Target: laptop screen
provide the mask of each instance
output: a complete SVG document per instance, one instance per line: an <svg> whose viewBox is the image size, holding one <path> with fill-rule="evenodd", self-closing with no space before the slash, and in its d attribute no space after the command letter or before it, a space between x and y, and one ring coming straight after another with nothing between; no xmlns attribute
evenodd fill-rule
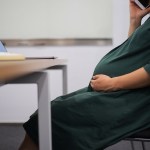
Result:
<svg viewBox="0 0 150 150"><path fill-rule="evenodd" d="M0 52L7 52L7 51L2 42L0 40Z"/></svg>

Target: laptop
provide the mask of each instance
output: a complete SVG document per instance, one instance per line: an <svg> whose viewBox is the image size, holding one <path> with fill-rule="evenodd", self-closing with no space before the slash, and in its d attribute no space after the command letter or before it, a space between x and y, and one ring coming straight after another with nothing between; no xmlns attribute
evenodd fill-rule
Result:
<svg viewBox="0 0 150 150"><path fill-rule="evenodd" d="M25 60L26 57L22 54L14 53L7 52L7 51L5 47L1 41L0 42L0 61L3 60L3 61L6 60Z"/></svg>

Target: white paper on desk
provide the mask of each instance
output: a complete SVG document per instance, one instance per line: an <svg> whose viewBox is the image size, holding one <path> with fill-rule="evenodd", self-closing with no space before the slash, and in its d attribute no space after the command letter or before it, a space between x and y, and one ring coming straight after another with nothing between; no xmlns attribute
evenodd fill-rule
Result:
<svg viewBox="0 0 150 150"><path fill-rule="evenodd" d="M3 60L3 61L8 60L24 60L27 58L22 54L14 53L4 52L0 52L0 61Z"/></svg>

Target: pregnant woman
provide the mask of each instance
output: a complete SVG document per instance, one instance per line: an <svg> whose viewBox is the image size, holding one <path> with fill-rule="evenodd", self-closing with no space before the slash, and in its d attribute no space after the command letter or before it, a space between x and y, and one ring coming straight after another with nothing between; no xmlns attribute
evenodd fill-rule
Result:
<svg viewBox="0 0 150 150"><path fill-rule="evenodd" d="M129 38L123 43L109 52L108 54L103 57L97 65L94 71L93 76L88 86L75 92L57 98L51 102L52 116L52 144L53 150L101 150L137 132L150 127L150 18L147 19L144 24L141 25L142 18L150 12L150 7L142 11L134 2L130 1L130 19ZM23 126L24 126L26 133L25 139L20 147L20 150L38 150L38 114L36 111L30 118Z"/></svg>

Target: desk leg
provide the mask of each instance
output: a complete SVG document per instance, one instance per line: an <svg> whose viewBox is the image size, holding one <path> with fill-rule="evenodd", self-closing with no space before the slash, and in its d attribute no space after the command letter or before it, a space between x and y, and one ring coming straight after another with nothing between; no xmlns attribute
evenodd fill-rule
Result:
<svg viewBox="0 0 150 150"><path fill-rule="evenodd" d="M41 76L38 81L38 105L39 111L38 109L39 117L39 138L40 150L52 150L52 140L51 133L52 135L51 128L51 109L50 105L49 92L48 77L48 73L44 72L41 75Z"/></svg>
<svg viewBox="0 0 150 150"><path fill-rule="evenodd" d="M62 82L63 82L62 84L63 88L62 86L63 91L63 95L66 95L68 92L68 78L67 74L68 76L67 65L57 65L59 66L55 66L49 69L51 69L58 70L56 69L61 70L62 70Z"/></svg>
<svg viewBox="0 0 150 150"><path fill-rule="evenodd" d="M49 91L49 81L48 83L49 77L47 76L49 76L47 72L36 72L36 73L26 76L28 77L23 77L13 81L12 83L32 83L37 84L38 94L38 117L39 123L38 121L39 129L39 149L42 150L52 150L52 146L51 129L51 109L50 104Z"/></svg>
<svg viewBox="0 0 150 150"><path fill-rule="evenodd" d="M39 136L40 146L40 150L52 150L52 139L51 122L51 109L50 104L49 91L50 91L48 83L49 83L49 79L48 74L47 72L43 72L42 74L41 72L41 76L38 80L38 99L39 117ZM62 68L63 86L63 94L67 94L68 89L67 84L68 86L67 79L67 67L66 65L64 66L57 67L60 69Z"/></svg>
<svg viewBox="0 0 150 150"><path fill-rule="evenodd" d="M48 75L49 76L47 72L39 72L32 74L27 77L23 77L19 79L13 81L12 83L36 83L38 87L38 104L39 126L39 142L40 150L52 150L52 139L51 122L51 110L50 103L49 90L50 92L49 85L49 79ZM58 69L62 69L63 73L62 72L63 82L63 94L67 94L67 89L68 91L67 84L68 86L67 79L67 67L66 65L64 66L57 66L53 68Z"/></svg>
<svg viewBox="0 0 150 150"><path fill-rule="evenodd" d="M68 92L68 84L67 80L68 82L67 71L67 65L63 66L62 67L62 71L64 72L62 72L63 86L63 95L66 95Z"/></svg>

